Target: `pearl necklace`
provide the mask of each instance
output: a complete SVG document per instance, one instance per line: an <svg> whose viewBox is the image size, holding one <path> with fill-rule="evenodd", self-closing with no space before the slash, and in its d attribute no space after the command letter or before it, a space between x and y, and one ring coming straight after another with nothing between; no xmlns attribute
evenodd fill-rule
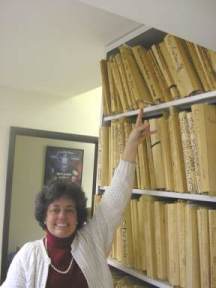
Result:
<svg viewBox="0 0 216 288"><path fill-rule="evenodd" d="M61 270L60 270L54 266L51 262L51 257L50 260L50 264L53 269L57 272L61 274L67 274L70 270L72 266L73 262L73 256L72 258L69 265L67 269L63 271ZM45 248L48 256L47 242L47 238L45 238L44 240Z"/></svg>

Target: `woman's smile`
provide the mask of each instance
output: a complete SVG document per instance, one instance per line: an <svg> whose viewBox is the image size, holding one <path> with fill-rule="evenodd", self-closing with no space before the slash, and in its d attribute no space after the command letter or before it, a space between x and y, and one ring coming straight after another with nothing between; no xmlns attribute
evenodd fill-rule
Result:
<svg viewBox="0 0 216 288"><path fill-rule="evenodd" d="M70 236L76 231L77 221L77 214L74 202L70 199L66 197L61 197L53 202L48 206L46 218L45 223L50 233L57 237L61 238L65 238Z"/></svg>

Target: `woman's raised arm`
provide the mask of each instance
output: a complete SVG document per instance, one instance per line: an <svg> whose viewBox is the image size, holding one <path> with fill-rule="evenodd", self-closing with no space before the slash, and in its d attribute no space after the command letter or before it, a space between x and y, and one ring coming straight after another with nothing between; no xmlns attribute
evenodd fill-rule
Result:
<svg viewBox="0 0 216 288"><path fill-rule="evenodd" d="M150 132L150 126L143 121L143 109L140 109L137 117L135 126L133 130L131 132L125 146L124 151L122 155L122 159L127 161L134 162L135 162L136 158L137 151L138 145L145 137L151 135L149 134L154 133L154 131Z"/></svg>

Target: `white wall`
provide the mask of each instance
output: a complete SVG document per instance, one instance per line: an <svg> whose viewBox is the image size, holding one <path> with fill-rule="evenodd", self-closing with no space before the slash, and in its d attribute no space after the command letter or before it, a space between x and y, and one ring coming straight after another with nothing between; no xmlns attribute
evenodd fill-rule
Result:
<svg viewBox="0 0 216 288"><path fill-rule="evenodd" d="M47 130L61 132L87 135L98 136L98 130L100 121L101 101L101 88L96 89L72 98L67 98L55 97L52 95L44 95L27 91L20 91L4 88L0 88L0 148L1 146L0 153L0 206L0 259L1 255L3 222L6 180L7 164L10 126L14 126L37 129Z"/></svg>

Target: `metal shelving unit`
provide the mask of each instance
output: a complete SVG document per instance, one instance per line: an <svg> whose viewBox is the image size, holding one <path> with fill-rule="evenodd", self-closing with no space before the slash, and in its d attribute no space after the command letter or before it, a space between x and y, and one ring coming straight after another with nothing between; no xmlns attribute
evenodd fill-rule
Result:
<svg viewBox="0 0 216 288"><path fill-rule="evenodd" d="M109 259L107 260L109 265L120 270L145 282L148 283L157 287L164 288L171 288L174 286L171 286L168 282L162 281L157 280L150 278L143 273L127 267L123 265L117 261L112 259Z"/></svg>
<svg viewBox="0 0 216 288"><path fill-rule="evenodd" d="M192 104L205 103L216 104L216 90L214 91L202 93L187 97L163 103L156 104L148 107L144 108L144 117L148 119L149 118L157 117L161 115L165 112L169 110L169 108L174 107L181 111L182 110L189 110ZM136 44L136 42L140 40L139 36L143 36L145 33L144 42L140 43L145 47L148 47L151 43L155 42L159 42L164 37L165 33L161 31L148 27L142 25L135 30L119 39L113 43L109 43L106 48L106 55L113 55L117 52L117 47L125 43L130 45L131 44ZM216 203L216 196L211 196L206 194L202 194L180 193L167 191L157 190L151 190L133 189L133 194L148 195L156 197L165 198L169 198L189 200L194 201L207 202L210 204ZM108 259L108 264L113 267L118 269L145 282L160 288L172 288L173 286L167 282L154 279L150 278L143 273L135 270L131 268L125 266L117 261L113 259ZM107 122L123 118L128 118L137 115L139 110L131 110L126 112L108 116L103 116L103 122ZM97 187L98 191L96 192L99 193L107 188L108 187Z"/></svg>

